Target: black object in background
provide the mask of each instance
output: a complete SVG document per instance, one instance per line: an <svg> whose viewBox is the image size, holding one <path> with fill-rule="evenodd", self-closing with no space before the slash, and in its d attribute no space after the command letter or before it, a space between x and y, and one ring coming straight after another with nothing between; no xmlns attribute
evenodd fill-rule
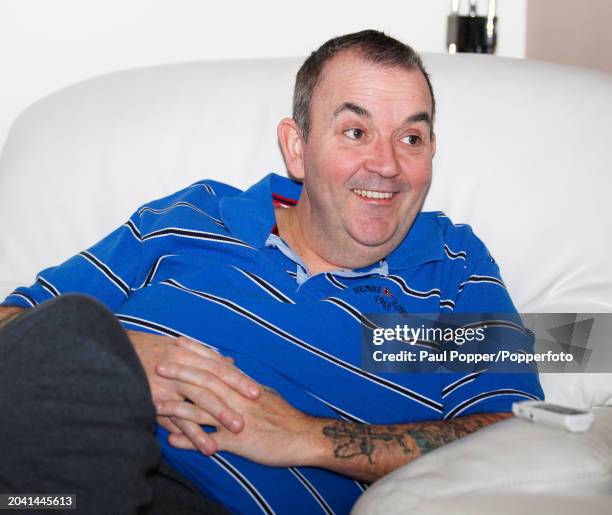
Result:
<svg viewBox="0 0 612 515"><path fill-rule="evenodd" d="M452 12L448 17L447 34L447 44L448 52L452 54L464 52L493 54L495 52L497 35L496 33L497 19L495 15L496 3L494 0L489 0L489 12L487 16L478 16L476 12L476 3L472 1L470 5L469 15L463 15L459 14L459 1L454 1L451 6Z"/></svg>

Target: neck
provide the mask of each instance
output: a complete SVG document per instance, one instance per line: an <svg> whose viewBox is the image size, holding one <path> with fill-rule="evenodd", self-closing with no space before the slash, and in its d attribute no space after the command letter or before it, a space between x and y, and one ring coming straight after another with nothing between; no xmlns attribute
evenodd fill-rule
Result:
<svg viewBox="0 0 612 515"><path fill-rule="evenodd" d="M275 214L278 231L280 236L301 259L306 266L310 275L337 269L338 267L327 261L316 252L312 250L311 246L306 243L306 239L303 233L303 228L299 222L298 217L294 216L296 207L287 208L275 208Z"/></svg>
<svg viewBox="0 0 612 515"><path fill-rule="evenodd" d="M298 254L306 266L310 275L341 269L353 269L367 266L378 261L385 256L369 256L361 250L357 249L347 249L341 245L337 245L339 252L330 252L322 245L316 244L321 240L328 240L317 236L316 231L308 229L314 229L313 224L308 221L307 214L300 213L300 204L290 208L275 208L275 214L277 227L280 236L296 254Z"/></svg>

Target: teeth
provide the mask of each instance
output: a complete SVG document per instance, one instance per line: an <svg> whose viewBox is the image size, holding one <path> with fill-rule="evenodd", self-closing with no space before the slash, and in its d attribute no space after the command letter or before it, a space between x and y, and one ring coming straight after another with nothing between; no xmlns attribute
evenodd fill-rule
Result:
<svg viewBox="0 0 612 515"><path fill-rule="evenodd" d="M351 190L358 195L362 197L378 199L388 199L392 197L394 193L388 192L383 192L368 190L356 189Z"/></svg>

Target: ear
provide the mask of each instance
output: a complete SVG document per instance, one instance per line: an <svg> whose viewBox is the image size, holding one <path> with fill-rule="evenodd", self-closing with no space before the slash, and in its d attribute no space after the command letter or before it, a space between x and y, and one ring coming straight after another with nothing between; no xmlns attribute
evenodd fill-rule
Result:
<svg viewBox="0 0 612 515"><path fill-rule="evenodd" d="M278 141L282 151L287 169L290 175L296 179L301 180L304 178L304 166L303 155L304 143L301 130L293 118L283 118L279 123L277 130Z"/></svg>

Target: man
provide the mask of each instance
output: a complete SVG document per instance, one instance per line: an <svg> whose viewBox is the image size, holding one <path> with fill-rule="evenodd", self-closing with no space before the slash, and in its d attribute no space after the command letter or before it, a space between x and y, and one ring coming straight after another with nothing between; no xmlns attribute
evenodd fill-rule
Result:
<svg viewBox="0 0 612 515"><path fill-rule="evenodd" d="M510 312L508 327L517 321L512 303L487 250L467 226L455 226L441 213L420 213L430 182L436 143L433 127L435 104L432 87L418 55L402 43L371 30L329 40L306 60L296 79L293 118L280 120L278 136L288 171L299 183L272 174L244 192L220 183L204 181L140 208L127 223L96 245L55 268L44 270L31 288L20 288L7 298L6 305L28 307L70 292L89 294L109 307L128 332L147 376L158 417L158 437L165 460L208 495L235 512L347 512L367 483L435 448L508 416L512 401L544 397L535 374L374 374L360 368L360 329L368 313L405 312Z"/></svg>

